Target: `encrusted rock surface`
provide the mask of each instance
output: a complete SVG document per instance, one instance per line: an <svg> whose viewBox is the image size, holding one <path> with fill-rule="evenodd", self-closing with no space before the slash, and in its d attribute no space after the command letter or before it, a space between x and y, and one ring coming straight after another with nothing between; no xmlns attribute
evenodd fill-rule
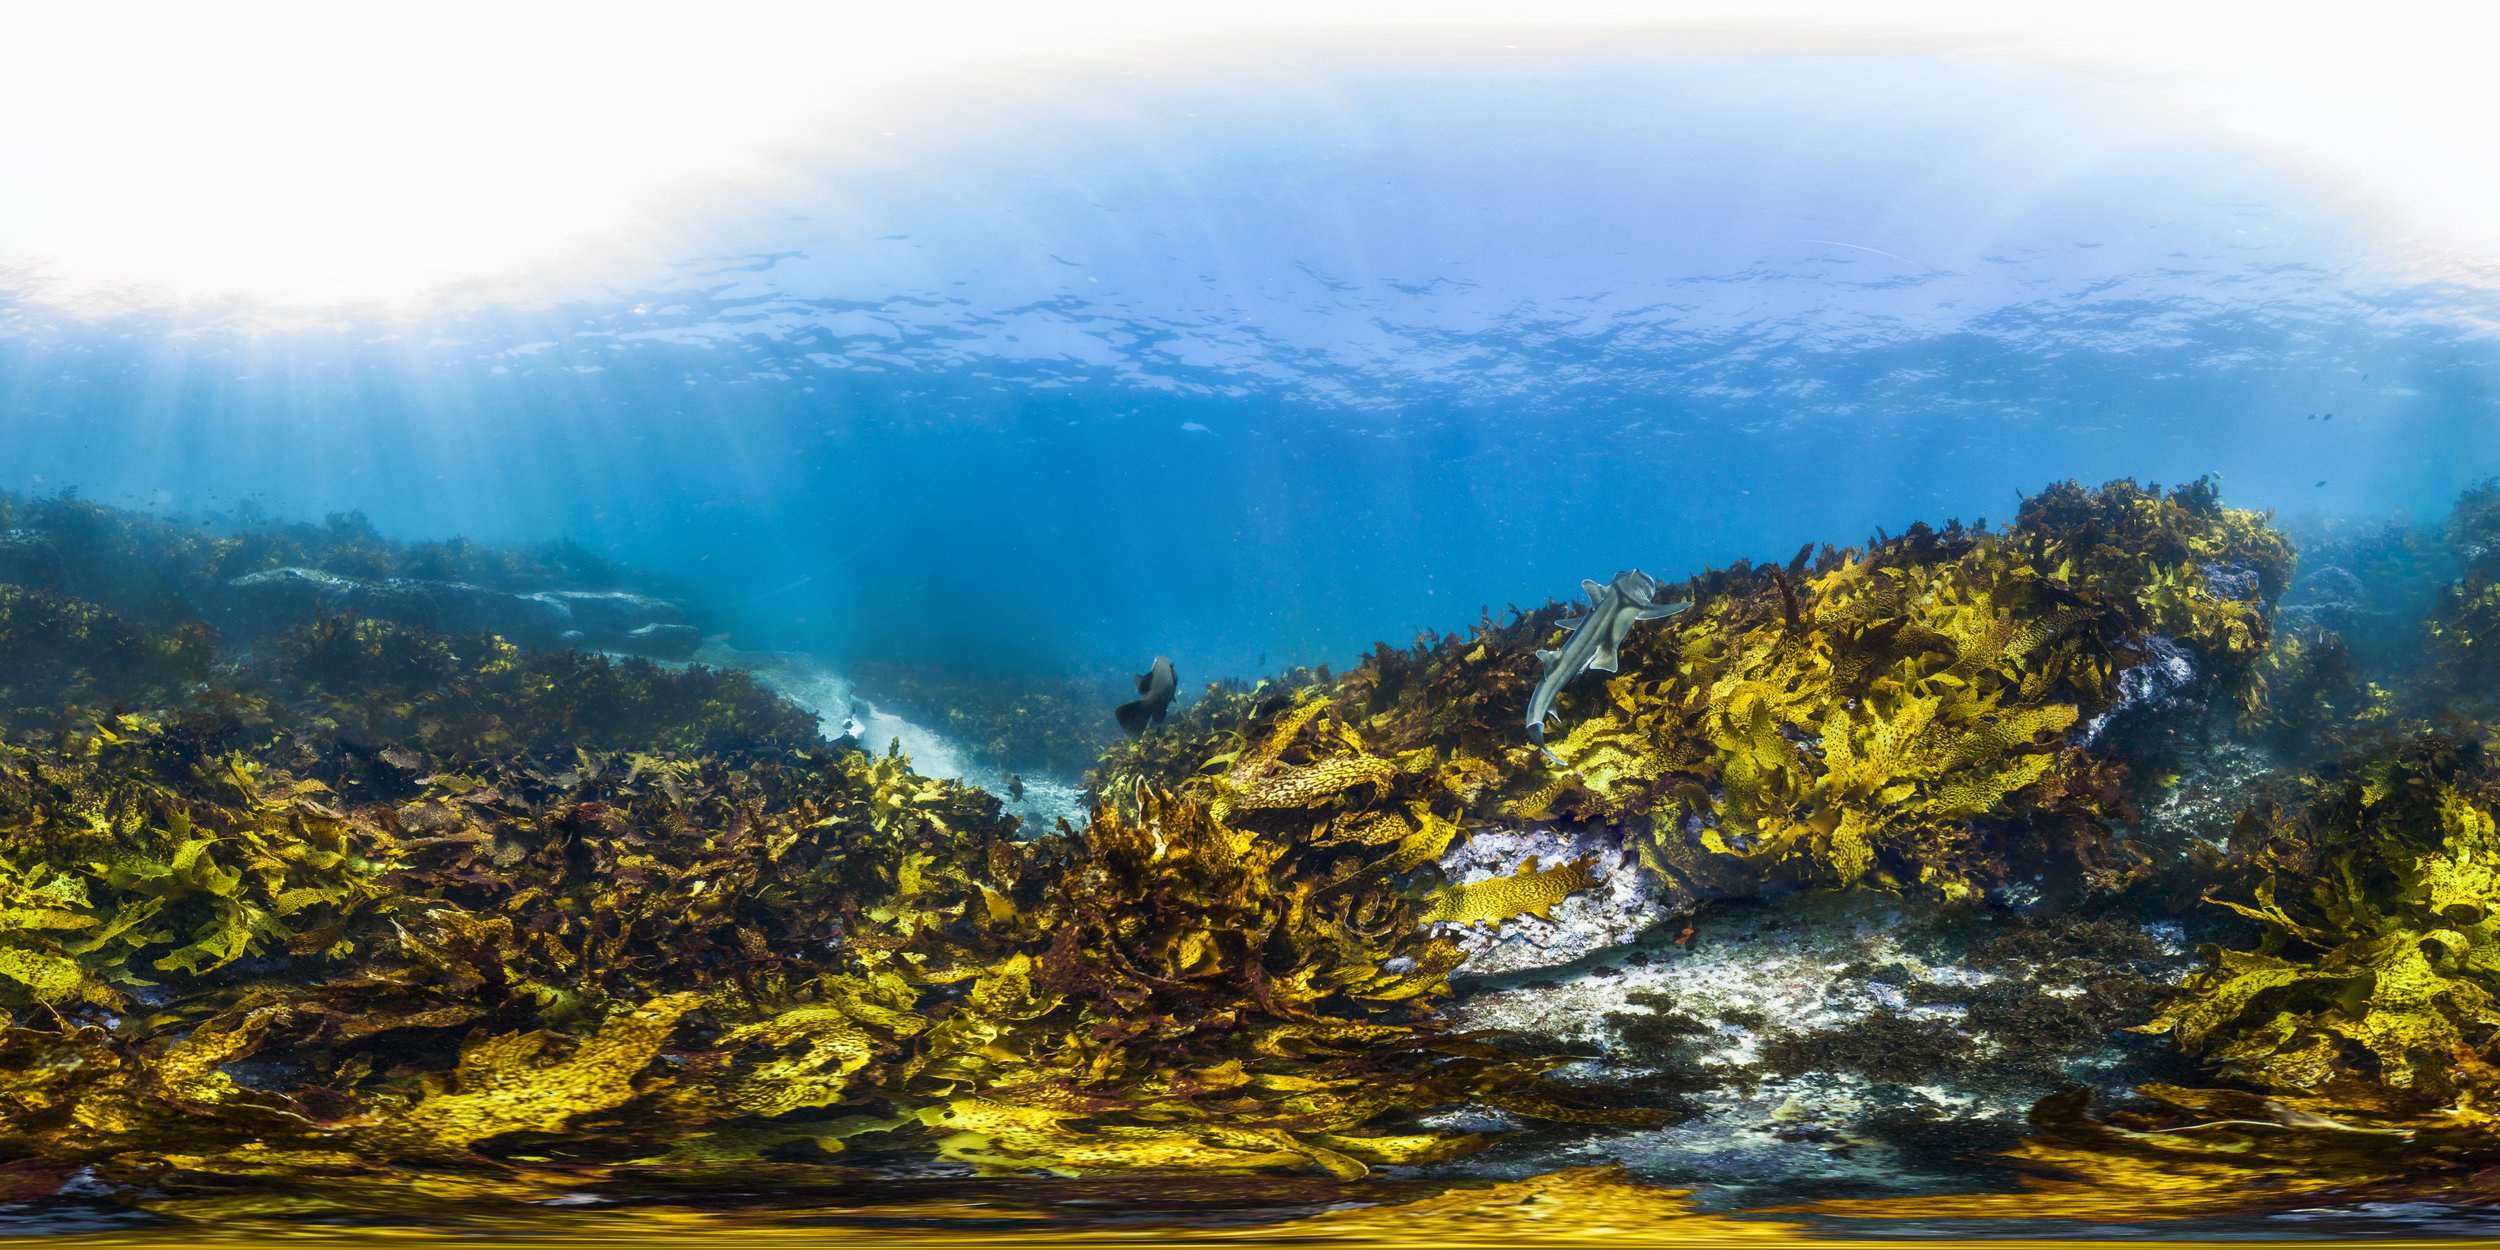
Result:
<svg viewBox="0 0 2500 1250"><path fill-rule="evenodd" d="M2013 1145L2034 1102L2079 1083L2116 1095L2142 1080L2160 1044L2115 1032L2112 1023L2182 975L2191 958L2178 931L2114 920L2044 920L1990 908L1939 917L1872 893L1816 893L1745 904L1711 904L1693 918L1689 937L1663 931L1556 980L1509 976L1469 991L1448 1010L1453 1027L1529 1035L1589 1054L1563 1075L1655 1088L1685 1102L1691 1113L1664 1128L1599 1135L1560 1146L1561 1156L1497 1153L1467 1166L1491 1173L1620 1158L1637 1172L1740 1203L1792 1199L1802 1193L1863 1194L1919 1189Z"/></svg>

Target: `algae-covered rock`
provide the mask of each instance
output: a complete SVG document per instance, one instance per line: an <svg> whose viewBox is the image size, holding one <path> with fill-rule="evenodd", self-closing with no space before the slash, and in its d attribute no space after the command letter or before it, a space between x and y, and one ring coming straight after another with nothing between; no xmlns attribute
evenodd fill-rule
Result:
<svg viewBox="0 0 2500 1250"><path fill-rule="evenodd" d="M1203 698L1168 734L1110 750L1093 782L1112 799L1138 783L1220 789L1242 772L1242 747L1300 716L1334 728L1321 738L1297 739L1259 781L1304 783L1338 822L1435 820L1476 828L1548 824L1611 830L1686 896L1799 884L1867 884L1962 900L2049 863L2081 861L2084 887L2120 888L2143 866L2109 831L2133 788L2123 748L2101 731L2138 712L2198 715L2209 701L2254 699L2256 666L2268 640L2267 606L2291 576L2291 548L2256 515L2221 507L2207 483L2163 493L2120 481L2093 492L2065 484L2032 497L2011 530L1916 527L1861 550L1803 550L1785 567L1736 566L1692 578L1688 613L1630 633L1614 675L1591 675L1562 693L1552 763L1517 726L1558 607L1376 654L1344 677L1314 680L1296 695L1275 687Z"/></svg>
<svg viewBox="0 0 2500 1250"><path fill-rule="evenodd" d="M213 597L217 622L228 634L244 639L259 639L313 624L325 615L386 622L448 635L493 635L534 651L576 647L619 651L671 660L689 659L701 645L700 633L686 623L677 604L629 592L554 591L518 594L465 583L402 578L358 579L316 569L288 567L256 572L227 582Z"/></svg>

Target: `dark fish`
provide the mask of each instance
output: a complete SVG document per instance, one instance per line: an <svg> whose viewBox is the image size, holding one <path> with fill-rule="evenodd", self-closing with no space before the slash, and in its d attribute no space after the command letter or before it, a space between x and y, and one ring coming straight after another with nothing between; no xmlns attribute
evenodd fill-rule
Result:
<svg viewBox="0 0 2500 1250"><path fill-rule="evenodd" d="M1006 776L1007 788L1011 802L1021 802L1024 797L1024 785L1020 776L1012 773Z"/></svg>
<svg viewBox="0 0 2500 1250"><path fill-rule="evenodd" d="M2326 480L2323 479L2316 481L2315 486L2321 488L2325 487L2327 484Z"/></svg>
<svg viewBox="0 0 2500 1250"><path fill-rule="evenodd" d="M1157 656L1148 672L1137 675L1135 680L1140 699L1118 706L1115 714L1123 729L1132 737L1142 736L1146 728L1163 720L1177 690L1177 680L1172 661L1167 657Z"/></svg>

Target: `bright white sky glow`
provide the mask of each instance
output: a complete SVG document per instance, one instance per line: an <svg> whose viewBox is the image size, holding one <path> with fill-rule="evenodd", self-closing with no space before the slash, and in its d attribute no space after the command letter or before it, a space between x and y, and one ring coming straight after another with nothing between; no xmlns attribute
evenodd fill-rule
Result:
<svg viewBox="0 0 2500 1250"><path fill-rule="evenodd" d="M910 135L965 116L984 93L1126 74L1257 72L1331 46L1408 64L1596 48L1893 50L2033 60L2085 73L2154 117L2251 142L2311 178L2331 204L2373 214L2414 276L2492 279L2500 272L2500 153L2484 132L2500 113L2500 3L2110 0L2087 4L1822 0L1685 0L1681 3L1274 0L1244 6L1058 2L882 4L319 2L202 4L0 1L0 285L69 308L231 302L302 311L349 305L409 308L553 280L597 287L616 256L644 256L685 207L711 197L768 195L782 176L857 152L891 156Z"/></svg>

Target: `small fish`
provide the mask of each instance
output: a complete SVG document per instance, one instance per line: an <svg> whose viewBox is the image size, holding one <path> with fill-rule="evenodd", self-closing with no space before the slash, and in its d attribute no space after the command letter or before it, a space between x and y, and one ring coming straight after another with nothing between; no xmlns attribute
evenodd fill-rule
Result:
<svg viewBox="0 0 2500 1250"><path fill-rule="evenodd" d="M1025 794L1024 784L1020 776L1009 772L1005 778L1008 792L1011 802L1022 802Z"/></svg>
<svg viewBox="0 0 2500 1250"><path fill-rule="evenodd" d="M1607 585L1584 579L1582 585L1592 604L1586 613L1557 623L1573 635L1560 649L1541 649L1536 653L1545 670L1529 701L1525 720L1530 739L1550 758L1560 762L1544 744L1544 724L1562 687L1585 671L1616 672L1620 645L1634 623L1671 616L1690 608L1690 601L1662 605L1654 601L1661 586L1640 570L1620 571Z"/></svg>
<svg viewBox="0 0 2500 1250"><path fill-rule="evenodd" d="M2315 483L2315 487L2322 488L2327 485L2327 480L2321 479Z"/></svg>
<svg viewBox="0 0 2500 1250"><path fill-rule="evenodd" d="M2322 415L2322 420L2329 421L2334 420L2334 415L2332 412L2328 412Z"/></svg>
<svg viewBox="0 0 2500 1250"><path fill-rule="evenodd" d="M1136 687L1141 697L1137 700L1119 705L1115 714L1122 728L1132 737L1141 737L1146 728L1163 720L1177 690L1177 679L1172 661L1167 657L1157 656L1147 672L1138 674L1135 679Z"/></svg>

